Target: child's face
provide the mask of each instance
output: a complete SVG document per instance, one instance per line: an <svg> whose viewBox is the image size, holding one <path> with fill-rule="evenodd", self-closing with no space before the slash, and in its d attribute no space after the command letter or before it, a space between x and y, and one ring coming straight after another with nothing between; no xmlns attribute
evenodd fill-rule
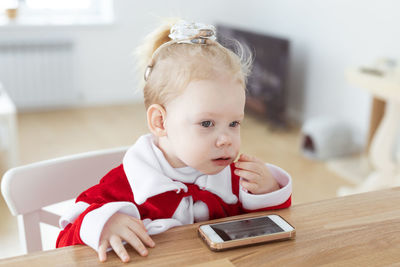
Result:
<svg viewBox="0 0 400 267"><path fill-rule="evenodd" d="M245 95L245 91L242 85L238 82L227 76L223 76L215 80L202 80L189 83L183 94L177 97L166 106L166 117L165 124L167 135L161 143L164 145L163 150L168 161L174 168L189 166L194 168L206 174L214 174L219 172L235 160L239 152L240 146L240 124L244 117Z"/></svg>

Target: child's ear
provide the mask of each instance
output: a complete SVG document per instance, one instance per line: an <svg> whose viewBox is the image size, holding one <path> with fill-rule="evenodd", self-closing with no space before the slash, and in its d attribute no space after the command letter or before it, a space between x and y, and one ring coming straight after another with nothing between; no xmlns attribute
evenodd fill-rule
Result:
<svg viewBox="0 0 400 267"><path fill-rule="evenodd" d="M164 126L164 124L166 116L166 112L164 108L161 105L157 104L152 104L147 110L147 121L149 130L156 136L161 137L166 135L166 130Z"/></svg>

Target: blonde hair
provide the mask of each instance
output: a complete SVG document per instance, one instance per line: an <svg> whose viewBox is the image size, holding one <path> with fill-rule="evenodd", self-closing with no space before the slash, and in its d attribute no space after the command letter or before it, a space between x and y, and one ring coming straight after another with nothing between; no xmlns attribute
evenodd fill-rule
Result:
<svg viewBox="0 0 400 267"><path fill-rule="evenodd" d="M235 48L235 52L231 51L215 41L205 45L194 44L176 43L169 44L159 49L155 55L154 53L161 45L172 40L168 37L171 28L178 19L169 19L153 32L147 36L144 43L137 51L142 60L139 68L144 73L147 66L151 60L153 64L151 72L143 88L144 100L146 109L153 104L159 104L163 106L181 94L186 87L191 81L217 78L218 75L227 74L235 78L245 88L248 75L249 75L252 61L251 54L238 41L232 40Z"/></svg>

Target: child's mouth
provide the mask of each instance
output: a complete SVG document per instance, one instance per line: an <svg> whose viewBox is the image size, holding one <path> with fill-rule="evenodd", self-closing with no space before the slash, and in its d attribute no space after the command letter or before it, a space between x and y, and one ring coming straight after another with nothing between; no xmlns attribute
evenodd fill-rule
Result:
<svg viewBox="0 0 400 267"><path fill-rule="evenodd" d="M212 160L216 165L221 166L225 166L230 164L231 162L231 157L219 157L221 158L217 158Z"/></svg>

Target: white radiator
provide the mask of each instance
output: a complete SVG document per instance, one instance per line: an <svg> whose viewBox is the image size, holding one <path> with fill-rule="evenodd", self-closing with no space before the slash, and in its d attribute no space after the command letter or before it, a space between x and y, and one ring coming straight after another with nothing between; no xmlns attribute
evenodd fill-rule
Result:
<svg viewBox="0 0 400 267"><path fill-rule="evenodd" d="M0 80L8 92L18 109L44 109L70 105L77 101L78 97L78 91L76 88L74 46L72 41L60 40L40 40L30 41L19 40L15 41L0 41Z"/></svg>

